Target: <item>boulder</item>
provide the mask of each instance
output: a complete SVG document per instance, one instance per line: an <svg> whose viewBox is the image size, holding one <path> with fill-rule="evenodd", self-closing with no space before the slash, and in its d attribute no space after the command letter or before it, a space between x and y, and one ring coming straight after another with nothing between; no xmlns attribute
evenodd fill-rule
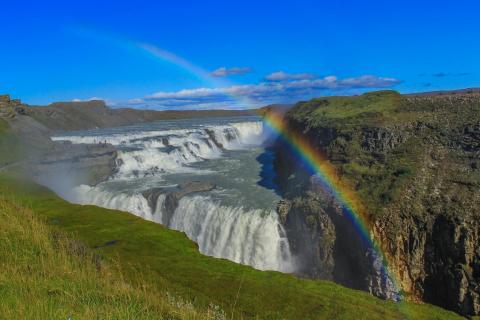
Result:
<svg viewBox="0 0 480 320"><path fill-rule="evenodd" d="M194 181L183 183L173 188L152 188L141 193L147 201L152 211L156 211L158 198L162 194L166 194L164 205L165 210L162 223L165 225L169 225L170 220L174 213L177 207L180 200L185 196L189 194L200 192L205 192L210 191L216 188L216 185L210 182Z"/></svg>
<svg viewBox="0 0 480 320"><path fill-rule="evenodd" d="M10 101L10 96L7 94L3 94L5 95L0 95L0 103L9 103Z"/></svg>

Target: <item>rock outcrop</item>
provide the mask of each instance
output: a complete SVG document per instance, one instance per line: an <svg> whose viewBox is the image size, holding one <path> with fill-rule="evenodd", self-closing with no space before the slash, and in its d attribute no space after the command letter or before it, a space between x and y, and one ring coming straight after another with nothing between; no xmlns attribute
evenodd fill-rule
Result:
<svg viewBox="0 0 480 320"><path fill-rule="evenodd" d="M116 168L117 150L111 145L107 144L89 145L85 144L75 145L68 143L55 143L53 147L48 154L36 160L29 163L24 166L26 171L30 172L35 179L45 185L49 185L49 180L61 180L65 183L69 180L71 187L82 184L95 185L106 180L116 172Z"/></svg>
<svg viewBox="0 0 480 320"><path fill-rule="evenodd" d="M14 117L15 113L20 114L26 114L26 105L23 105L19 99L11 99L9 95L0 95L0 118L9 118Z"/></svg>
<svg viewBox="0 0 480 320"><path fill-rule="evenodd" d="M284 116L289 129L300 133L335 166L342 180L351 187L366 208L370 225L370 236L380 245L389 262L389 274L397 280L397 289L381 272L382 260L367 246L363 245L358 233L343 215L340 205L318 184L312 183L312 174L278 141L276 148L276 165L278 183L285 197L278 210L288 236L292 250L303 259L302 273L310 277L328 279L387 298L394 298L397 290L406 299L432 303L465 315L480 315L480 92L464 92L456 94L401 96L391 92L379 92L358 97L319 99L297 105Z"/></svg>
<svg viewBox="0 0 480 320"><path fill-rule="evenodd" d="M216 188L216 185L210 182L194 181L178 184L176 187L170 188L155 188L144 191L142 194L147 201L152 211L156 211L159 196L163 194L165 195L165 199L163 203L164 209L165 210L162 217L162 224L169 225L171 219L177 207L179 202L184 196L195 193L211 191Z"/></svg>

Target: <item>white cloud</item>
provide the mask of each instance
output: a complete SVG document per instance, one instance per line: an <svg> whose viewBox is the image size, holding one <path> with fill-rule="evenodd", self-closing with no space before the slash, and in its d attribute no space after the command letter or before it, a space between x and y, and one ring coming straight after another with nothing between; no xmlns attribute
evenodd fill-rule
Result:
<svg viewBox="0 0 480 320"><path fill-rule="evenodd" d="M252 71L250 67L235 67L229 68L225 67L221 67L211 72L211 76L216 77L224 77L232 75L243 75L248 73Z"/></svg>
<svg viewBox="0 0 480 320"><path fill-rule="evenodd" d="M329 76L321 78L313 78L263 82L256 84L235 85L227 87L186 89L177 91L169 92L160 91L144 98L131 100L131 104L140 105L151 108L166 109L182 108L187 109L232 108L249 108L261 106L265 104L280 102L292 102L320 95L325 92L336 91L340 90L345 93L360 89L389 88L401 82L395 78L383 77L379 77L371 75L364 75L364 76L340 79L335 76Z"/></svg>
<svg viewBox="0 0 480 320"><path fill-rule="evenodd" d="M103 101L106 105L111 106L115 106L120 102L116 100L107 99L100 97L99 97L94 96L86 99L82 99L76 98L71 100L71 102L80 102L99 101ZM128 99L127 104L132 104L132 101Z"/></svg>
<svg viewBox="0 0 480 320"><path fill-rule="evenodd" d="M87 99L82 100L84 99L81 99L77 98L70 100L73 102L83 102L95 100L105 100L105 99L98 97L93 96L95 97L91 97Z"/></svg>
<svg viewBox="0 0 480 320"><path fill-rule="evenodd" d="M277 71L279 72L274 72L266 76L265 79L268 81L282 81L297 80L312 79L316 77L312 74L306 73L290 74L282 71Z"/></svg>
<svg viewBox="0 0 480 320"><path fill-rule="evenodd" d="M130 104L141 104L145 102L145 100L140 98L136 98L132 99L129 99L128 102Z"/></svg>
<svg viewBox="0 0 480 320"><path fill-rule="evenodd" d="M341 81L341 84L346 87L357 88L377 88L388 87L399 83L398 79L393 78L383 77L378 77L371 75L365 75L360 77L354 78L348 78Z"/></svg>

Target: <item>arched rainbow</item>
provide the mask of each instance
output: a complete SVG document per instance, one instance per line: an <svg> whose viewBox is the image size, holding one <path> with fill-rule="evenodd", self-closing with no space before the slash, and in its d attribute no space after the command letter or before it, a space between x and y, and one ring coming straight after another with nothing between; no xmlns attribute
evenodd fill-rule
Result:
<svg viewBox="0 0 480 320"><path fill-rule="evenodd" d="M332 196L342 204L345 215L350 221L366 245L373 249L375 253L382 261L382 276L386 282L390 280L397 292L397 298L400 299L399 292L395 277L389 274L388 262L387 258L380 246L370 235L369 230L369 223L364 214L364 210L360 201L353 190L346 185L338 176L335 169L332 164L301 135L289 129L286 125L282 116L274 112L269 112L262 115L265 124L275 132L293 149L300 158L320 180L324 188L330 192ZM136 42L128 39L124 39L103 33L93 32L87 29L77 29L76 32L84 36L99 38L124 47L140 49L155 57L173 64L187 71L202 81L216 87L225 87L229 83L223 80L214 79L207 71L185 59L161 48L145 43ZM254 109L258 105L245 97L236 96L228 91L225 91L225 95L231 97L235 100L243 104L247 109Z"/></svg>
<svg viewBox="0 0 480 320"><path fill-rule="evenodd" d="M384 281L390 281L396 292L395 300L401 299L395 277L390 275L388 265L387 257L379 245L370 234L369 221L365 216L362 204L353 190L345 183L339 177L334 166L317 150L311 145L305 137L289 128L284 121L283 116L275 112L269 112L264 115L264 123L281 137L311 171L314 174L318 177L322 186L343 206L343 212L355 228L366 245L373 249L378 258L382 260L382 266L381 275Z"/></svg>
<svg viewBox="0 0 480 320"><path fill-rule="evenodd" d="M68 30L77 36L91 40L107 44L120 49L124 51L128 51L135 55L143 54L158 59L159 61L166 62L176 67L190 75L202 84L202 85L212 87L224 86L228 84L222 79L218 79L211 76L209 72L182 57L177 55L174 53L149 43L140 41L127 37L97 30L88 27L77 25L69 28ZM146 56L140 58L144 59Z"/></svg>
<svg viewBox="0 0 480 320"><path fill-rule="evenodd" d="M401 299L395 277L390 274L387 257L379 245L370 234L369 220L365 216L364 209L361 202L354 191L340 179L333 165L301 135L289 129L283 120L283 116L275 112L268 112L262 115L264 123L282 138L295 152L315 175L319 178L322 185L331 195L341 203L345 216L352 224L366 246L372 249L377 256L382 262L381 276L383 281L390 281L397 292L395 299L399 300ZM214 82L209 74L201 68L169 52L150 45L140 44L140 47L154 55L183 67L198 76L208 80L210 83ZM258 105L244 97L238 97L232 94L225 94L244 104L246 108L252 109Z"/></svg>

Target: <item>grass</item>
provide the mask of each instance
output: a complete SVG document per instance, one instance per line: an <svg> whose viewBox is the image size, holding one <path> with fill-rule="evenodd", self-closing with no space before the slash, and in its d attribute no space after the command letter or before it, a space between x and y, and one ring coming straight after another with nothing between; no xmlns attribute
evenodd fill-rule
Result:
<svg viewBox="0 0 480 320"><path fill-rule="evenodd" d="M404 99L398 92L392 91L379 91L364 94L360 96L344 96L317 98L307 102L299 103L287 113L291 118L300 122L307 122L310 127L319 127L335 123L349 126L357 124L377 123L381 123L389 119L393 118L398 107L402 105Z"/></svg>
<svg viewBox="0 0 480 320"><path fill-rule="evenodd" d="M197 318L207 317L212 310L224 310L227 318L290 319L456 319L458 315L430 305L419 305L405 302L399 303L377 299L364 292L348 289L330 282L299 279L293 276L276 272L264 272L224 260L200 255L196 245L183 234L123 212L96 207L70 204L46 189L24 179L3 174L0 178L0 192L3 196L2 206L0 250L2 267L0 273L2 298L0 308L7 318L35 318L37 313L52 318L61 318L72 314L80 318L144 318L174 314L177 318L190 317L190 309ZM68 235L86 246L91 254L81 257L71 253L69 240L51 240L53 230ZM192 303L179 306L180 310L173 308L166 297L166 293ZM105 264L119 267L98 270L92 258L100 255ZM184 307L189 305L186 315L182 314ZM12 201L18 204L12 207Z"/></svg>
<svg viewBox="0 0 480 320"><path fill-rule="evenodd" d="M163 292L155 291L145 282L133 286L124 280L120 266L103 263L98 256L80 243L53 229L46 224L36 214L22 206L0 198L0 270L0 294L2 298L0 304L0 319L204 319L213 319L214 311L198 312L192 305Z"/></svg>

